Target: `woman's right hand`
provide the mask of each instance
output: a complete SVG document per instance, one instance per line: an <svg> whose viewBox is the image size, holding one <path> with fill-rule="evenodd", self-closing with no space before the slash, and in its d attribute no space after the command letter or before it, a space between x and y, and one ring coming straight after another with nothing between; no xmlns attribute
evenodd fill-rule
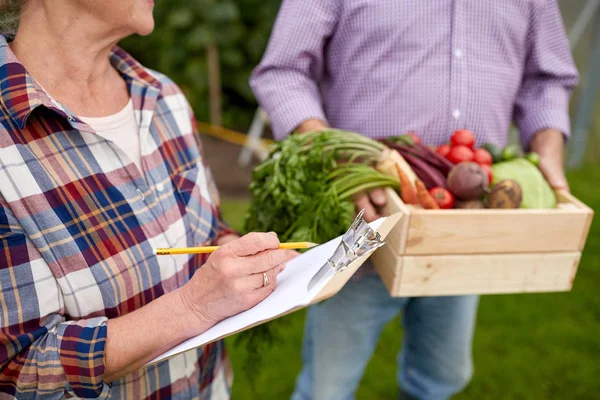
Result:
<svg viewBox="0 0 600 400"><path fill-rule="evenodd" d="M299 254L295 251L278 249L280 243L276 233L250 233L236 240L227 243L210 255L206 263L199 268L189 282L179 289L181 298L184 306L200 323L195 326L200 330L192 334L198 334L224 319L253 307L275 290L277 277L282 270L285 263ZM268 284L263 286L264 280L263 273L267 274Z"/></svg>

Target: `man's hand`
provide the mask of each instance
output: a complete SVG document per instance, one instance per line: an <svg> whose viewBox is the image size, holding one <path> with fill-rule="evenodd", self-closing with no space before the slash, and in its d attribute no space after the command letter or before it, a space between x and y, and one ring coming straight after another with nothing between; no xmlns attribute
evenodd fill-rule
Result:
<svg viewBox="0 0 600 400"><path fill-rule="evenodd" d="M366 222L371 222L381 217L380 211L382 207L386 205L386 199L384 191L381 189L374 189L368 194L362 194L354 199L356 210L358 213L361 209L365 210L363 217Z"/></svg>
<svg viewBox="0 0 600 400"><path fill-rule="evenodd" d="M564 140L561 132L554 129L545 129L538 132L531 141L531 150L539 154L540 158L540 162L539 167L550 185L556 190L564 190L569 191L569 186L565 174L563 164L563 158Z"/></svg>
<svg viewBox="0 0 600 400"><path fill-rule="evenodd" d="M358 212L363 209L365 210L363 217L366 222L371 222L381 217L380 210L386 203L386 199L384 191L381 189L374 189L368 194L363 193L357 196L354 200L356 211ZM330 126L327 123L318 119L311 119L303 121L297 128L295 132L302 133L326 129Z"/></svg>
<svg viewBox="0 0 600 400"><path fill-rule="evenodd" d="M326 129L330 126L324 121L317 119L309 119L304 121L296 128L296 132L301 133L302 133L321 130Z"/></svg>

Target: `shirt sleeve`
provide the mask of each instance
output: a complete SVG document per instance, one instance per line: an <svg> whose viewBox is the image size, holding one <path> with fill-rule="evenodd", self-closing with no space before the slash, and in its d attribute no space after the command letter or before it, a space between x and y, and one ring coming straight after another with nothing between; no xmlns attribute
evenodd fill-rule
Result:
<svg viewBox="0 0 600 400"><path fill-rule="evenodd" d="M324 49L335 28L338 17L337 0L284 0L278 13L268 45L262 60L251 75L250 84L259 103L270 118L275 139L282 139L296 128L302 122L311 118L326 120L318 85L324 69Z"/></svg>
<svg viewBox="0 0 600 400"><path fill-rule="evenodd" d="M111 387L103 382L104 366L104 353L107 331L105 317L80 320L67 321L63 314L63 302L57 282L36 248L28 238L5 202L0 202L0 299L3 316L0 320L0 392L19 398L35 398L60 399L66 396L95 399L109 398Z"/></svg>
<svg viewBox="0 0 600 400"><path fill-rule="evenodd" d="M578 84L579 76L573 60L560 12L556 0L543 0L533 12L528 35L528 52L526 58L522 84L516 99L513 117L520 132L521 145L528 151L530 145L530 141L537 132L543 129L556 129L562 132L566 141L570 136L569 99L573 89Z"/></svg>

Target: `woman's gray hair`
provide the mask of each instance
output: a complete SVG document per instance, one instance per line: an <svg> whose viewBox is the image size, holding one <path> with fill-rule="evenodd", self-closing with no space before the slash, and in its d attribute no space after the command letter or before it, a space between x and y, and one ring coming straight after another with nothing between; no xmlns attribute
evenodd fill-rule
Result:
<svg viewBox="0 0 600 400"><path fill-rule="evenodd" d="M17 30L21 13L24 6L27 0L0 0L0 33L11 36L15 34Z"/></svg>

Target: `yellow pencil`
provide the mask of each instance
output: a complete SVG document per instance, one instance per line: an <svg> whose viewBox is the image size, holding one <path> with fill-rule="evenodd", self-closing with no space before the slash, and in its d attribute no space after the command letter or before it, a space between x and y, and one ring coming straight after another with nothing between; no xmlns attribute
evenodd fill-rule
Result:
<svg viewBox="0 0 600 400"><path fill-rule="evenodd" d="M203 247L175 248L158 248L154 250L155 255L169 255L192 254L204 254L211 253L217 250L221 246L205 246ZM317 246L317 244L309 242L289 242L287 243L281 243L278 249L305 249Z"/></svg>

